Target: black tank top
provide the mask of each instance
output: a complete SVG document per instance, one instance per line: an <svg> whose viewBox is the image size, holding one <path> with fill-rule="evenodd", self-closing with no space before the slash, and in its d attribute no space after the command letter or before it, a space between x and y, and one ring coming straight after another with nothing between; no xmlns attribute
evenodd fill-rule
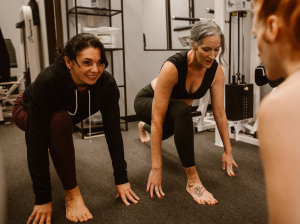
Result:
<svg viewBox="0 0 300 224"><path fill-rule="evenodd" d="M203 97L211 86L212 82L213 82L218 65L217 61L215 60L213 61L212 66L208 69L206 70L202 83L198 89L198 90L193 93L194 94L189 94L186 89L186 79L188 70L187 61L187 55L189 51L185 51L183 52L177 53L166 60L174 64L177 69L178 73L178 82L173 88L171 95L173 98L180 99L199 99Z"/></svg>

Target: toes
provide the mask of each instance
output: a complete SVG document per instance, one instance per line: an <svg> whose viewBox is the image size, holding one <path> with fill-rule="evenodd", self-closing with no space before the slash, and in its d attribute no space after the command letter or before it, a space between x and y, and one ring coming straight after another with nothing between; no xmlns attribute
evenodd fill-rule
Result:
<svg viewBox="0 0 300 224"><path fill-rule="evenodd" d="M87 216L88 219L93 219L93 217L91 213L88 213Z"/></svg>
<svg viewBox="0 0 300 224"><path fill-rule="evenodd" d="M67 220L77 223L78 221L78 219L77 219L73 217Z"/></svg>
<svg viewBox="0 0 300 224"><path fill-rule="evenodd" d="M87 214L85 214L83 215L84 221L88 221L88 219Z"/></svg>
<svg viewBox="0 0 300 224"><path fill-rule="evenodd" d="M200 201L199 199L198 204L205 205L205 202L201 200Z"/></svg>
<svg viewBox="0 0 300 224"><path fill-rule="evenodd" d="M85 217L83 216L85 215L83 215L79 217L79 221L82 222L87 221Z"/></svg>

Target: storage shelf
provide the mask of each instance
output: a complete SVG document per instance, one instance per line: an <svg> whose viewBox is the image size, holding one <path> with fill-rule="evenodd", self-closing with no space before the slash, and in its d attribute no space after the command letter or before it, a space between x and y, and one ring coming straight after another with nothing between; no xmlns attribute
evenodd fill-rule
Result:
<svg viewBox="0 0 300 224"><path fill-rule="evenodd" d="M76 7L78 16L79 15L86 15L101 16L105 16L110 17L118 14L123 12L120 10L114 10L98 8L80 7ZM71 7L67 12L67 14L75 14L75 7Z"/></svg>
<svg viewBox="0 0 300 224"><path fill-rule="evenodd" d="M69 9L68 5L68 1L66 1L66 9L67 19L68 39L70 39L70 35L69 18L71 14L71 18L75 17L75 24L79 23L78 22L78 16L83 15L87 15L103 17L109 17L109 26L112 27L112 16L120 14L121 23L122 47L106 48L105 49L106 52L110 52L111 62L111 75L114 76L114 56L113 51L121 51L123 59L123 84L117 85L124 90L124 99L125 115L123 119L120 119L120 125L123 124L121 128L125 125L125 131L128 131L127 112L127 105L126 82L125 56L124 29L124 25L123 4L123 0L120 0L121 6L121 10L111 9L111 0L108 0L109 5L109 9L105 8L98 8L84 7L74 6ZM79 132L82 138L89 138L89 125L86 121L82 121L79 123L74 125L75 129ZM91 137L103 136L104 132L104 127L102 123L98 125L92 125L91 128L92 130ZM78 26L76 25L76 35L78 32ZM104 18L96 18L100 20Z"/></svg>

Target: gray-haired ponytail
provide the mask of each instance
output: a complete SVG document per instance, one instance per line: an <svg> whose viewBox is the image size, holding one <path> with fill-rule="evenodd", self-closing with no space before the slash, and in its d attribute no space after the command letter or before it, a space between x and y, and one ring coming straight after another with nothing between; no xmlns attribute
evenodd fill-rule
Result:
<svg viewBox="0 0 300 224"><path fill-rule="evenodd" d="M226 51L225 40L224 34L222 32L220 28L216 23L211 20L200 20L202 21L196 23L192 28L191 30L190 41L190 46L192 46L196 49L201 42L204 37L211 36L220 36L221 38L221 51L219 55L219 61L220 65L224 66L228 66L225 60L224 59L224 55Z"/></svg>

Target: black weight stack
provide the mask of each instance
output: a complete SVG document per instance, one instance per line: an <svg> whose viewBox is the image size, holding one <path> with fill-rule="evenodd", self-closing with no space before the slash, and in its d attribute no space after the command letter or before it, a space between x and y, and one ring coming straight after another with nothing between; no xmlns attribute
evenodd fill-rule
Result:
<svg viewBox="0 0 300 224"><path fill-rule="evenodd" d="M225 108L228 120L232 121L245 120L243 119L253 118L253 84L247 84L231 85L227 84L226 86L225 84Z"/></svg>

